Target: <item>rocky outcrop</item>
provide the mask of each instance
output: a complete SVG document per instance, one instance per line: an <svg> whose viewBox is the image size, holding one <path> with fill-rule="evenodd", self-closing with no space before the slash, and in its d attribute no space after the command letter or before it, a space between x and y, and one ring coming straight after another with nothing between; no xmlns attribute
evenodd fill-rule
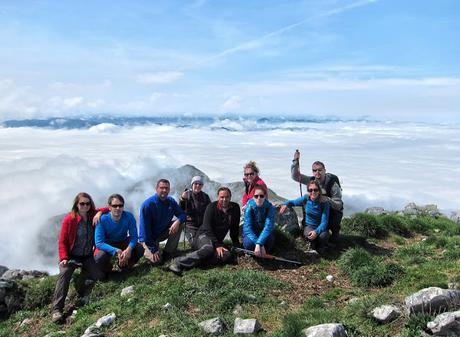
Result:
<svg viewBox="0 0 460 337"><path fill-rule="evenodd" d="M433 217L440 217L442 214L439 210L437 206L438 205L430 204L423 206L418 206L414 203L408 203L400 213L404 215L416 215L414 216L423 215L427 215Z"/></svg>
<svg viewBox="0 0 460 337"><path fill-rule="evenodd" d="M374 309L373 308L372 314L374 318L378 321L382 323L387 323L397 318L401 315L401 310L397 307L393 305L383 305Z"/></svg>
<svg viewBox="0 0 460 337"><path fill-rule="evenodd" d="M434 335L439 336L460 336L460 311L453 312L447 312L439 315L432 321L427 323L427 327Z"/></svg>
<svg viewBox="0 0 460 337"><path fill-rule="evenodd" d="M48 276L48 273L40 271L34 270L30 271L15 269L11 269L6 271L5 271L1 277L1 279L6 280L26 280L34 278L40 278L46 276Z"/></svg>
<svg viewBox="0 0 460 337"><path fill-rule="evenodd" d="M24 294L22 290L18 286L16 282L12 280L0 280L0 318L6 317L20 308L23 302L24 298Z"/></svg>
<svg viewBox="0 0 460 337"><path fill-rule="evenodd" d="M428 313L434 313L453 308L460 306L460 291L456 290L448 289L443 289L436 287L429 287L421 290L405 298L405 303L408 310L411 313L423 312Z"/></svg>

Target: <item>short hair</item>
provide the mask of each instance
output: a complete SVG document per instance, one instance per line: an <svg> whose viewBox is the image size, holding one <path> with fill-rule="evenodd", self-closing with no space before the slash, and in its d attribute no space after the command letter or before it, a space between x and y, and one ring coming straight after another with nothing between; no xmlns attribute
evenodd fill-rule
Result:
<svg viewBox="0 0 460 337"><path fill-rule="evenodd" d="M252 169L258 176L259 172L259 168L257 166L255 161L250 161L246 163L243 168L244 170L248 168Z"/></svg>
<svg viewBox="0 0 460 337"><path fill-rule="evenodd" d="M317 165L318 167L318 165L322 167L324 170L326 169L324 163L320 161L315 161L312 165L312 166Z"/></svg>
<svg viewBox="0 0 460 337"><path fill-rule="evenodd" d="M88 193L84 192L79 192L74 199L73 204L71 210L71 214L72 218L75 218L78 213L78 207L79 199L83 197L89 199L90 203L90 208L88 212L91 212L96 210L94 202L92 198Z"/></svg>
<svg viewBox="0 0 460 337"><path fill-rule="evenodd" d="M309 188L309 186L313 184L314 185L317 187L319 195L320 197L322 194L322 192L320 184L318 180L314 179L310 180L307 186L307 191Z"/></svg>
<svg viewBox="0 0 460 337"><path fill-rule="evenodd" d="M160 183L164 183L170 185L170 184L169 180L162 178L158 180L156 184L156 187L157 189Z"/></svg>
<svg viewBox="0 0 460 337"><path fill-rule="evenodd" d="M123 197L119 194L113 194L109 196L108 201L108 205L111 205L111 203L113 199L117 199L121 201L124 205L125 202Z"/></svg>
<svg viewBox="0 0 460 337"><path fill-rule="evenodd" d="M221 187L217 190L217 194L218 196L220 192L223 191L224 191L228 192L230 197L231 197L232 194L230 189L227 187L223 186Z"/></svg>
<svg viewBox="0 0 460 337"><path fill-rule="evenodd" d="M260 184L256 184L254 188L254 191L259 190L263 191L264 195L267 196L268 192L266 187L265 186Z"/></svg>

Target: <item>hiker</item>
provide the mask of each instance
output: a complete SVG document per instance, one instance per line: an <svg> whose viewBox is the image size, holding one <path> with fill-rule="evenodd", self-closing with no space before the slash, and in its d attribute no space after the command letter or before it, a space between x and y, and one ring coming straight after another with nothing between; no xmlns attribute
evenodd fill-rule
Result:
<svg viewBox="0 0 460 337"><path fill-rule="evenodd" d="M301 206L305 207L306 215L306 223L303 229L303 236L305 240L310 243L310 248L317 251L319 254L323 254L329 239L329 232L327 229L328 220L330 208L330 203L327 201L322 201L321 187L317 180L312 180L307 184L309 195L305 195L296 199L284 202L280 209L280 214L283 214L288 206Z"/></svg>
<svg viewBox="0 0 460 337"><path fill-rule="evenodd" d="M76 268L81 267L83 273L87 278L82 289L76 289L82 303L88 302L90 293L95 281L103 279L104 275L99 269L96 264L93 257L94 235L94 228L93 219L97 211L90 195L86 193L82 192L76 195L70 212L65 216L63 220L58 243L59 261L59 274L55 289L52 305L52 321L57 322L62 320L65 300L73 273ZM106 212L109 210L104 208L100 211Z"/></svg>
<svg viewBox="0 0 460 337"><path fill-rule="evenodd" d="M253 197L254 193L254 187L257 185L262 185L268 190L266 185L264 181L259 177L259 169L254 161L250 161L244 165L244 174L243 181L245 185L245 191L242 198L242 205L243 210L249 200Z"/></svg>
<svg viewBox="0 0 460 337"><path fill-rule="evenodd" d="M217 192L217 201L210 203L206 209L202 226L198 230L197 234L192 244L193 251L185 256L174 259L167 269L181 276L183 269L189 269L201 264L206 264L211 265L228 262L232 259L232 255L228 247L224 245L223 241L229 231L233 246L239 247L240 245L238 236L239 232L240 206L236 203L231 201L231 192L229 188L225 187L220 187Z"/></svg>
<svg viewBox="0 0 460 337"><path fill-rule="evenodd" d="M161 179L157 181L155 194L144 201L140 210L140 240L147 249L146 258L154 264L160 264L175 254L186 217L184 212L173 198L169 196L170 188L170 182L166 179ZM159 243L167 239L167 241L162 254L160 251ZM174 216L177 218L173 221Z"/></svg>
<svg viewBox="0 0 460 337"><path fill-rule="evenodd" d="M273 249L275 240L274 233L273 234L275 219L275 208L267 199L267 190L265 186L261 185L256 185L254 188L253 198L247 202L244 214L243 235L243 245L245 249L254 251L255 255L262 257Z"/></svg>
<svg viewBox="0 0 460 337"><path fill-rule="evenodd" d="M179 203L180 207L184 210L186 214L185 235L190 245L192 244L198 229L202 224L204 215L206 208L211 202L209 195L202 191L203 184L203 180L201 176L194 176L191 181L191 190L186 189L182 194Z"/></svg>
<svg viewBox="0 0 460 337"><path fill-rule="evenodd" d="M296 150L291 168L291 176L293 180L307 185L312 178L319 182L321 189L322 201L328 201L330 205L329 221L327 227L331 232L330 242L335 244L338 242L341 220L343 216L343 212L342 191L338 177L335 175L330 173L326 173L326 169L324 163L316 160L312 165L312 176L305 175L300 173L299 167L300 152Z"/></svg>
<svg viewBox="0 0 460 337"><path fill-rule="evenodd" d="M124 210L124 206L125 202L123 197L118 194L112 194L108 199L108 204L110 213L102 215L99 222L96 226L95 235L95 241L96 249L94 253L95 262L104 273L108 273L112 271L112 257L116 257L118 268L123 269L129 268L135 265L144 254L144 249L138 241L138 233L136 225L136 221L132 213Z"/></svg>

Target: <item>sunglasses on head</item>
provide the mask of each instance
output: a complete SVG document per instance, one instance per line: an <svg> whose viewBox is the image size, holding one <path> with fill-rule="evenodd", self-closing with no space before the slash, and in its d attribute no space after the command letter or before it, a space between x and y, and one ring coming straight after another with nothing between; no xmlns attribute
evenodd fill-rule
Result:
<svg viewBox="0 0 460 337"><path fill-rule="evenodd" d="M254 194L254 198L257 199L261 198L265 198L265 195L263 194Z"/></svg>
<svg viewBox="0 0 460 337"><path fill-rule="evenodd" d="M89 202L79 202L78 204L81 206L89 206L92 204Z"/></svg>
<svg viewBox="0 0 460 337"><path fill-rule="evenodd" d="M124 206L124 204L114 204L110 205L112 208L123 208Z"/></svg>
<svg viewBox="0 0 460 337"><path fill-rule="evenodd" d="M312 188L307 190L309 191L307 192L311 192L309 193L313 192L317 192L320 190L317 188Z"/></svg>

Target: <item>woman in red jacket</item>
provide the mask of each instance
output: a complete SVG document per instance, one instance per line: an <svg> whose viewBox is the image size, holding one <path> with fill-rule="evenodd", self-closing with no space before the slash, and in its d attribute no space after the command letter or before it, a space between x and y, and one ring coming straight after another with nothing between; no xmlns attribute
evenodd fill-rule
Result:
<svg viewBox="0 0 460 337"><path fill-rule="evenodd" d="M245 191L242 198L242 207L244 208L246 204L249 200L253 198L254 193L255 189L254 189L256 185L260 185L264 187L268 191L267 187L263 180L259 176L259 170L257 166L255 161L250 161L244 165L244 174L243 181L245 185Z"/></svg>
<svg viewBox="0 0 460 337"><path fill-rule="evenodd" d="M61 321L63 317L64 302L68 292L71 279L73 273L76 268L81 267L83 272L87 278L85 281L84 289L76 289L83 303L88 302L90 292L95 282L103 278L104 274L97 268L93 257L94 235L94 228L93 219L97 212L93 200L89 194L82 192L75 197L71 211L64 217L58 243L59 257L59 276L54 293L52 317L53 322ZM107 209L101 209L101 211L107 212Z"/></svg>

